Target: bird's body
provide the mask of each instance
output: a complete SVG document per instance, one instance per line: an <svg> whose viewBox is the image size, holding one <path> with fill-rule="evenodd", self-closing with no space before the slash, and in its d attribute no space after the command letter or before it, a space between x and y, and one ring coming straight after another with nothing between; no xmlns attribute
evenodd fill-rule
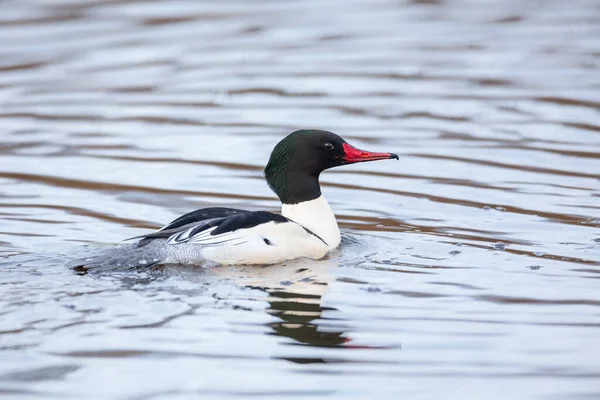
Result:
<svg viewBox="0 0 600 400"><path fill-rule="evenodd" d="M132 268L160 263L171 264L272 264L300 257L319 259L338 246L341 240L340 232L332 209L321 193L318 178L323 169L356 162L398 158L394 153L371 153L356 149L348 144L340 137L330 132L314 130L304 130L291 133L275 147L265 171L267 182L282 201L281 214L262 211L254 211L217 207L201 209L184 215L157 231L134 238L140 240L136 243L107 251L83 260L78 260L71 265L83 268L103 267L116 268Z"/></svg>

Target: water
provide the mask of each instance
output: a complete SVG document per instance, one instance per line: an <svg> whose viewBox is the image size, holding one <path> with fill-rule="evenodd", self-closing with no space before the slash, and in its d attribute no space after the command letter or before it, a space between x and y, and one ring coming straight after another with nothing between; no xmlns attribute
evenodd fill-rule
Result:
<svg viewBox="0 0 600 400"><path fill-rule="evenodd" d="M144 399L232 398L590 399L600 397L600 138L600 5L595 1L398 1L208 2L184 1L4 0L0 24L0 394L3 398ZM323 174L324 193L336 211L345 238L340 250L324 261L295 261L274 267L170 268L122 274L78 275L64 266L86 246L103 247L151 230L192 209L214 205L276 211L279 205L262 178L263 167L274 144L287 133L304 126L333 130L361 148L399 153L401 160L350 166Z"/></svg>

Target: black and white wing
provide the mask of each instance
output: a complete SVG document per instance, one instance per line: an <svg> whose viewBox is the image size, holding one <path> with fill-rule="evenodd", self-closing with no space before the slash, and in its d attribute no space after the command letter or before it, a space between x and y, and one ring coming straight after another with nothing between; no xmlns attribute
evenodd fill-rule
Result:
<svg viewBox="0 0 600 400"><path fill-rule="evenodd" d="M160 238L167 239L173 235L186 230L188 228L201 226L214 220L218 220L237 214L247 213L249 211L238 209L219 207L211 207L196 210L181 216L171 222L157 231L151 233L133 237L127 240L137 239L141 239L138 243L138 247L143 246L154 239L158 239Z"/></svg>
<svg viewBox="0 0 600 400"><path fill-rule="evenodd" d="M192 243L207 245L224 243L239 244L243 242L244 237L239 230L247 229L271 222L278 223L291 222L281 215L263 211L254 212L237 209L214 207L193 211L178 218L158 231L136 237L131 239L141 239L138 243L138 247L143 246L155 239L167 239L167 244Z"/></svg>
<svg viewBox="0 0 600 400"><path fill-rule="evenodd" d="M263 211L259 211L253 212L247 211L242 213L238 213L225 217L208 221L206 223L191 227L170 236L167 242L169 244L190 243L206 245L213 245L227 243L234 245L245 243L249 237L244 230L250 229L263 224L267 224L271 222L278 224L292 222L282 215Z"/></svg>

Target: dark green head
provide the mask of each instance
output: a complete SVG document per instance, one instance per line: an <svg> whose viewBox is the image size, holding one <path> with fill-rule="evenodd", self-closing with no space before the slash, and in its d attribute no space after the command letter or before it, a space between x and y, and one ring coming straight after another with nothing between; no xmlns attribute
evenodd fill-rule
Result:
<svg viewBox="0 0 600 400"><path fill-rule="evenodd" d="M391 153L376 153L360 150L350 145L341 137L331 132L320 130L299 130L292 133L280 141L275 147L271 154L270 159L265 169L265 176L269 185L284 204L295 204L317 198L321 195L320 186L318 180L321 172L332 167L353 163L394 158L398 159L398 155Z"/></svg>

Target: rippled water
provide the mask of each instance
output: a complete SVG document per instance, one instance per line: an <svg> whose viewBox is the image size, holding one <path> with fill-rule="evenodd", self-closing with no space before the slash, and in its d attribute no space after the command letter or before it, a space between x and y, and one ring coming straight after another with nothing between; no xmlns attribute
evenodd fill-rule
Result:
<svg viewBox="0 0 600 400"><path fill-rule="evenodd" d="M210 2L186 1L4 0L0 23L0 395L4 398L116 398L120 399L263 398L592 399L600 396L600 6L597 1L312 1ZM279 204L262 179L262 168L274 144L287 133L304 126L333 130L360 147L398 153L401 160L346 167L323 174L324 192L336 212L345 237L341 249L325 261L300 260L272 267L168 268L125 274L78 275L64 267L68 259L81 253L83 246L106 246L157 227L192 209L216 205L277 211Z"/></svg>

